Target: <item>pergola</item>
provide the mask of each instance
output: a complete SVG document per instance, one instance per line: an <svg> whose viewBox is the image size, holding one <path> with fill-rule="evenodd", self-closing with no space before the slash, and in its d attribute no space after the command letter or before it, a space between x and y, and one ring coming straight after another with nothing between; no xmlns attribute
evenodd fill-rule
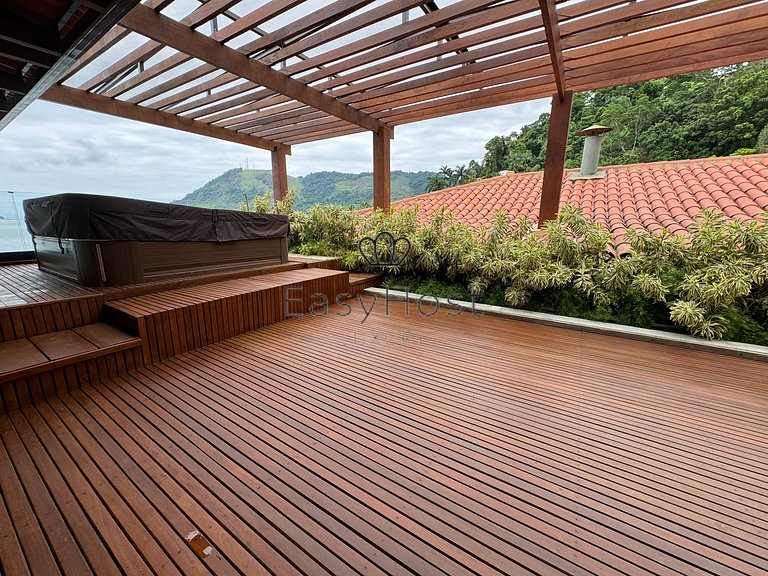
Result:
<svg viewBox="0 0 768 576"><path fill-rule="evenodd" d="M552 110L539 221L553 217L557 212L573 93L750 61L768 57L768 2L750 0L562 0L468 0L428 2L421 0L345 0L323 1L279 0L148 0L135 6L40 92L46 100L271 150L275 197L280 199L287 189L286 157L294 145L366 131L373 133L374 207L387 209L390 201L389 172L390 143L396 126L468 111L552 96Z"/></svg>

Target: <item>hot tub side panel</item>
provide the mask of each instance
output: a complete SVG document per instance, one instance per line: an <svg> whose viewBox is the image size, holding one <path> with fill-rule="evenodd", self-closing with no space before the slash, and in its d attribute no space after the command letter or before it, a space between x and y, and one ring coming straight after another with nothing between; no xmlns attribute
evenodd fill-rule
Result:
<svg viewBox="0 0 768 576"><path fill-rule="evenodd" d="M155 242L76 240L34 236L39 268L85 286L111 286L131 284L252 267L257 267L288 262L287 238L277 238L242 240L227 242Z"/></svg>

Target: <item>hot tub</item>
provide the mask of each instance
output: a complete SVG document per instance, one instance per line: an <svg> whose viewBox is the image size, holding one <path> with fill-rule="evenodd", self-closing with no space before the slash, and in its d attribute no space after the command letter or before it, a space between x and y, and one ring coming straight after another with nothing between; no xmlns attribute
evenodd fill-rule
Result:
<svg viewBox="0 0 768 576"><path fill-rule="evenodd" d="M115 197L79 194L60 194L23 201L27 228L33 238L39 268L86 286L106 286L132 284L176 277L287 262L287 240L289 225L287 216L201 208Z"/></svg>

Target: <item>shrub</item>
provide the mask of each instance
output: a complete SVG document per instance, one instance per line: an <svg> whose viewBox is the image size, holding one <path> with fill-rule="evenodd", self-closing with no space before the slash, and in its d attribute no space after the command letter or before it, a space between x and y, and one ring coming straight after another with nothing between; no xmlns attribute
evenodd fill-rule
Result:
<svg viewBox="0 0 768 576"><path fill-rule="evenodd" d="M357 249L358 239L384 232L408 238L412 248L405 258L405 244L394 246L397 258L403 258L402 265L388 270L392 284L408 285L411 290L442 296L475 298L480 301L597 320L640 326L673 329L672 323L698 336L768 344L768 218L745 222L727 220L722 214L704 210L686 235L628 231L631 255L619 258L610 231L584 217L580 210L567 206L539 231L527 220L512 221L504 209L497 212L490 227L477 229L459 222L442 208L427 223L420 223L417 209L392 212L372 211L363 217L335 206L316 206L306 213L294 212L289 197L277 208L291 217L291 249L306 254L342 256L347 269L366 270L366 263ZM380 257L390 258L393 246L380 246ZM371 244L363 244L363 251L371 258Z"/></svg>

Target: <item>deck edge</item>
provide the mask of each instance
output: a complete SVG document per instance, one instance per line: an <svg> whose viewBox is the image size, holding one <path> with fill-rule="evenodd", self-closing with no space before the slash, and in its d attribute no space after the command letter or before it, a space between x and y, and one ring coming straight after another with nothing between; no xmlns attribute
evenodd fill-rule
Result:
<svg viewBox="0 0 768 576"><path fill-rule="evenodd" d="M531 322L556 327L673 346L760 361L768 363L768 347L731 341L711 341L696 337L649 329L569 317L505 307L441 298L437 298L441 306L460 307L465 310L472 310L478 313L521 321ZM363 293L387 298L391 301L402 301L406 299L413 302L420 300L425 295L382 288L367 288ZM433 303L436 296L427 295Z"/></svg>

